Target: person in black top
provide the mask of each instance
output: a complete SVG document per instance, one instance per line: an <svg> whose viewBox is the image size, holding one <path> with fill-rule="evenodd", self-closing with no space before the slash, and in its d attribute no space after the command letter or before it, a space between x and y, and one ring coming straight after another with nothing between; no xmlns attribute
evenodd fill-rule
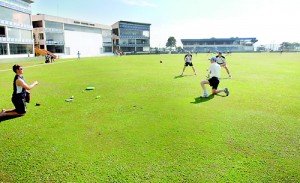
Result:
<svg viewBox="0 0 300 183"><path fill-rule="evenodd" d="M228 68L226 62L225 56L222 55L222 52L218 52L218 55L216 56L217 62L220 66L225 68L228 74L228 76L231 80L232 77Z"/></svg>
<svg viewBox="0 0 300 183"><path fill-rule="evenodd" d="M187 66L191 66L193 70L195 75L197 75L197 74L193 65L192 60L192 55L189 51L184 57L184 61L185 61L183 69L181 76L185 75L184 74L185 69Z"/></svg>
<svg viewBox="0 0 300 183"><path fill-rule="evenodd" d="M12 103L14 104L15 108L15 109L8 110L4 109L2 111L0 114L0 118L3 117L17 117L25 115L26 111L26 101L25 103L26 92L27 90L31 90L34 86L38 84L38 81L34 81L31 85L26 84L26 83L23 77L23 69L19 64L18 66L17 64L13 66L13 70L16 74L14 78L13 85Z"/></svg>

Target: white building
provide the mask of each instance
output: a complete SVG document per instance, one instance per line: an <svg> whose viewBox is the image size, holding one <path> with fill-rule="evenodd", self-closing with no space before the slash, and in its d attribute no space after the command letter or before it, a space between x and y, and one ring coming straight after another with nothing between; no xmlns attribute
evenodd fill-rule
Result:
<svg viewBox="0 0 300 183"><path fill-rule="evenodd" d="M94 56L101 55L105 53L112 53L111 26L94 23L78 20L71 19L48 15L42 14L34 15L33 14L32 19L34 42L35 47L40 49L44 49L62 57L72 57L76 56L79 50L81 56Z"/></svg>
<svg viewBox="0 0 300 183"><path fill-rule="evenodd" d="M0 0L0 58L21 57L33 56L33 42L32 29L33 31L31 16L31 4L34 1L28 0Z"/></svg>

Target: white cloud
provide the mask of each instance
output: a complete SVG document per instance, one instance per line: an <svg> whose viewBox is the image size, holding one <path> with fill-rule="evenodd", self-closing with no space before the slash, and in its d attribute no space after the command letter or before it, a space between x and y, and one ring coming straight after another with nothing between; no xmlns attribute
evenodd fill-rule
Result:
<svg viewBox="0 0 300 183"><path fill-rule="evenodd" d="M149 2L145 0L123 0L124 3L129 5L136 6L151 7L156 7L157 5L153 3Z"/></svg>

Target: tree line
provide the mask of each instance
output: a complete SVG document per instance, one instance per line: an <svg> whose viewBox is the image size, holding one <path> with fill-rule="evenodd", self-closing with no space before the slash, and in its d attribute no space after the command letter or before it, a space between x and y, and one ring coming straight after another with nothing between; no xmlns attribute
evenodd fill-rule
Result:
<svg viewBox="0 0 300 183"><path fill-rule="evenodd" d="M286 42L282 42L280 45L279 49L283 51L300 51L300 43L295 42L293 43Z"/></svg>

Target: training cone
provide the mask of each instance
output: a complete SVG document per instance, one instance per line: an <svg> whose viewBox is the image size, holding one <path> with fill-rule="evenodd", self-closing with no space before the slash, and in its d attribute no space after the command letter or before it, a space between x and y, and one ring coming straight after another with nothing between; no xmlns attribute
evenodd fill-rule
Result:
<svg viewBox="0 0 300 183"><path fill-rule="evenodd" d="M86 90L94 90L96 88L91 86L90 87L86 87Z"/></svg>

